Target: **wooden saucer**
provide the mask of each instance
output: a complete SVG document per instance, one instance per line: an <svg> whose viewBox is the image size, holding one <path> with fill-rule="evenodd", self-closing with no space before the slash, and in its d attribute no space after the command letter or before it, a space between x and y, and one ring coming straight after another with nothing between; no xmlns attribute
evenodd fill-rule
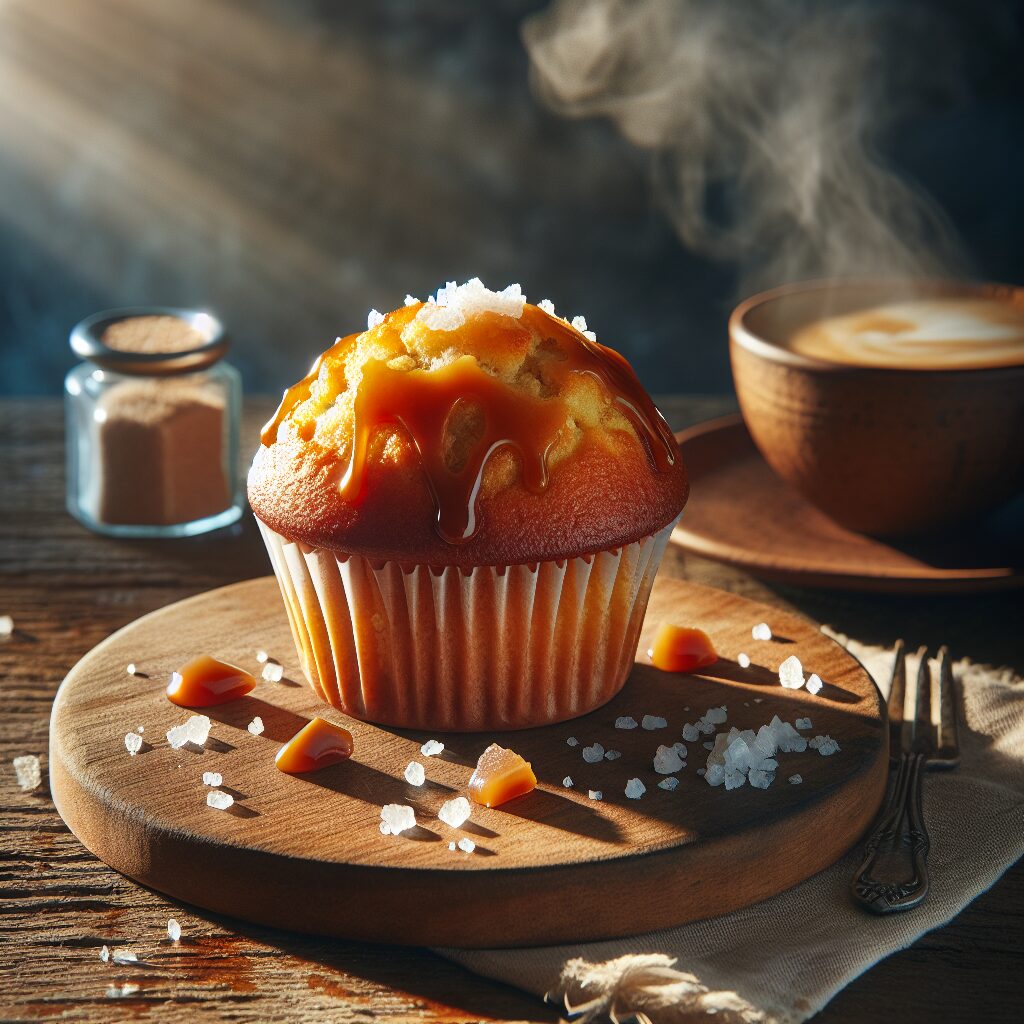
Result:
<svg viewBox="0 0 1024 1024"><path fill-rule="evenodd" d="M1016 502L969 531L938 541L896 545L845 530L814 507L775 475L759 454L739 415L707 421L677 434L691 481L691 497L671 541L696 554L745 569L758 576L804 586L897 593L935 593L976 592L1021 586L1024 581L1024 502Z"/></svg>
<svg viewBox="0 0 1024 1024"><path fill-rule="evenodd" d="M662 673L639 659L623 692L605 707L572 722L514 733L442 735L444 754L428 758L419 752L429 733L387 729L347 718L319 704L300 674L276 581L265 577L202 594L144 617L105 640L76 665L58 691L51 718L50 779L57 810L87 848L120 872L189 903L258 923L335 936L392 943L478 947L581 941L645 932L736 909L783 890L831 864L856 842L878 810L887 780L887 740L881 696L860 664L807 620L710 588L671 579L656 582L639 648L645 650L664 619L700 626L712 636L723 659L699 676ZM708 757L702 741L691 743L676 791L661 790L651 762L658 746L678 741L683 724L725 703L729 726L755 729L777 713L788 722L807 715L816 733L835 736L843 749L828 758L817 753L781 754L778 775L769 790L712 788L696 773ZM163 692L170 672L196 654L209 653L259 673L255 652L262 647L286 669L283 683L260 681L251 695L207 711L214 724L205 747L170 748L164 734L190 713L169 703ZM436 817L441 802L464 793L478 755L494 740L531 760L540 783L536 791L494 810L474 806L471 821L453 830ZM346 726L356 739L353 759L307 776L286 776L274 768L275 751L316 713ZM780 688L776 667L791 653L827 681L819 696ZM388 802L413 805L419 826L400 836L380 835L380 808ZM203 772L218 771L236 802L228 812L207 807ZM666 717L666 728L619 730L616 717ZM622 757L589 765L581 751L595 740ZM404 770L413 759L424 765L428 782L420 788L405 783ZM124 735L142 725L145 746L134 758L125 748ZM752 641L751 626L768 620L778 640ZM630 778L639 778L648 790L638 801L623 795ZM463 837L477 843L472 854L448 847ZM260 736L246 730L257 714L266 727ZM735 664L741 650L753 660L748 670ZM129 661L146 676L128 676Z"/></svg>

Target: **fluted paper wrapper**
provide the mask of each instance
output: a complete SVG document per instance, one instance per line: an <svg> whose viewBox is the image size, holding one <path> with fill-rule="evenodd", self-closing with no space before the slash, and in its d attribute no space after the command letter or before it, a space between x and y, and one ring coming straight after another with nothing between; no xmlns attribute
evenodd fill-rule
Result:
<svg viewBox="0 0 1024 1024"><path fill-rule="evenodd" d="M289 541L259 523L281 588L302 668L319 697L352 717L400 727L461 731L515 729L556 722L579 716L607 702L621 689L629 673L655 574L674 524L636 543L588 556L522 565L440 568L369 559Z"/></svg>

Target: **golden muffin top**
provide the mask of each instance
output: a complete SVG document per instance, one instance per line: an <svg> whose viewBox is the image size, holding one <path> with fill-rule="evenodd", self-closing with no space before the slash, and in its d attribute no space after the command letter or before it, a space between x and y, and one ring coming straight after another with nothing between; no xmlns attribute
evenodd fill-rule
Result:
<svg viewBox="0 0 1024 1024"><path fill-rule="evenodd" d="M677 516L686 499L686 480L679 451L669 429L623 357L598 343L579 316L570 324L555 315L551 303L528 304L517 285L492 293L477 278L460 287L450 283L425 303L408 296L405 306L385 316L372 311L366 331L342 339L320 356L307 376L287 391L279 409L265 428L249 480L250 500L258 517L287 538L351 553L429 564L509 564L574 556L625 544L659 530Z"/></svg>

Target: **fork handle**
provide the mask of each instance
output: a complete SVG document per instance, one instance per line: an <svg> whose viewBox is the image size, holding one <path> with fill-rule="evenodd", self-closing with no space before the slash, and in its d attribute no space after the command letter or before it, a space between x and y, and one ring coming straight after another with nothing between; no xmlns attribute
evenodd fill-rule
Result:
<svg viewBox="0 0 1024 1024"><path fill-rule="evenodd" d="M927 860L930 844L922 813L922 790L925 756L919 753L902 753L899 760L895 785L876 826L866 843L863 861L853 877L852 894L855 901L867 910L880 915L911 909L923 901L927 894L929 883Z"/></svg>

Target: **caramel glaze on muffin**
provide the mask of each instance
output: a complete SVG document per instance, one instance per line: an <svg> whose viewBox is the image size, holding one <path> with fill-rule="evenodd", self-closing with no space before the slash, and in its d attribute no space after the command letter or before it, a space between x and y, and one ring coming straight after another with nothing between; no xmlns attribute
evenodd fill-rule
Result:
<svg viewBox="0 0 1024 1024"><path fill-rule="evenodd" d="M626 545L659 531L679 515L689 490L680 453L670 431L624 358L539 307L525 303L521 317L481 311L450 331L435 329L417 301L391 313L371 329L339 340L317 360L309 375L285 393L281 406L266 427L249 476L249 496L254 512L266 525L289 540L375 559L440 566L508 565L570 558Z"/></svg>

